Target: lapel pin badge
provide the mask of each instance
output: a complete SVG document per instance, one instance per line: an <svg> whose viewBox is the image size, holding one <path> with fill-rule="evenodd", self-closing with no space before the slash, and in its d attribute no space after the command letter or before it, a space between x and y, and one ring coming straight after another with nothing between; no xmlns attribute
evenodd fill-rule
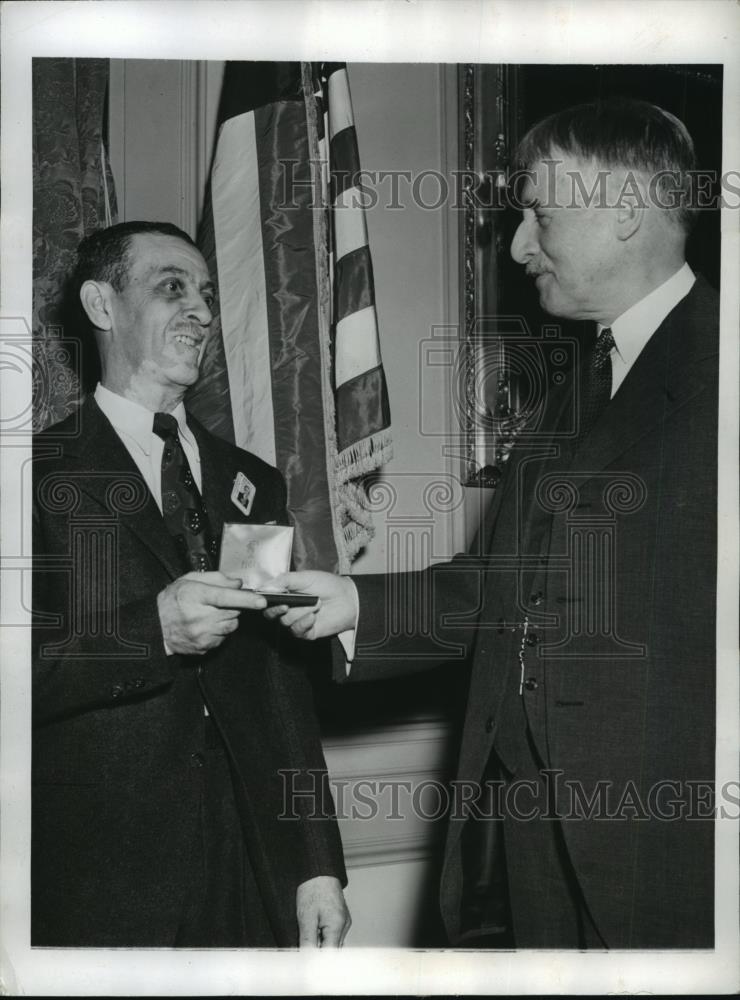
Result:
<svg viewBox="0 0 740 1000"><path fill-rule="evenodd" d="M235 506L247 516L250 515L256 493L256 488L252 482L242 472L238 472L235 478L233 487L231 493L231 499Z"/></svg>

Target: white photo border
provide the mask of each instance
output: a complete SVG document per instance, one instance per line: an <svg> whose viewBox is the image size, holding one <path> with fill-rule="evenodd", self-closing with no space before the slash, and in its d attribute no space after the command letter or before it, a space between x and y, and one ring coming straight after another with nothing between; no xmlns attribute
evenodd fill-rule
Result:
<svg viewBox="0 0 740 1000"><path fill-rule="evenodd" d="M160 0L156 3L103 0L84 2L10 2L2 5L2 227L0 231L0 373L3 395L0 430L30 407L30 368L3 362L4 342L30 332L32 275L31 60L34 56L176 59L334 59L348 62L663 63L720 63L724 64L723 171L740 167L740 7L732 0L576 0L567 3L529 0ZM3 541L0 617L2 629L0 727L0 993L44 995L400 994L595 993L732 993L739 988L738 820L718 819L716 826L716 948L711 952L478 952L348 948L336 953L30 948L30 658L23 588L27 588L30 545L23 497L31 438L4 434L0 445L0 530ZM738 423L740 211L726 208L722 220L719 494L717 786L738 780Z"/></svg>

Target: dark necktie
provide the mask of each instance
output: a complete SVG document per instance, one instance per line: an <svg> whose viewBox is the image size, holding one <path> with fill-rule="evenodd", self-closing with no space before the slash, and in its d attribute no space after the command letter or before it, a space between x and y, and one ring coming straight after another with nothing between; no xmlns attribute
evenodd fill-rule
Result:
<svg viewBox="0 0 740 1000"><path fill-rule="evenodd" d="M167 528L174 540L187 571L195 570L202 571L213 569L215 562L215 546L205 508L180 441L177 420L170 414L158 412L154 415L153 430L164 442L161 470L162 513Z"/></svg>
<svg viewBox="0 0 740 1000"><path fill-rule="evenodd" d="M612 368L610 353L615 344L610 328L604 328L599 335L581 370L581 381L580 385L581 395L580 418L578 437L579 442L590 430L611 398Z"/></svg>

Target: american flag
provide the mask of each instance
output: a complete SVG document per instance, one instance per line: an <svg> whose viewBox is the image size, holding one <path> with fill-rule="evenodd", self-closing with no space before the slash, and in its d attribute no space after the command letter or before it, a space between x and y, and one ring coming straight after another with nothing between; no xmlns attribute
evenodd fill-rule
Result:
<svg viewBox="0 0 740 1000"><path fill-rule="evenodd" d="M344 64L233 62L226 64L219 114L219 128L199 243L219 287L219 311L199 382L189 395L188 406L211 430L279 467L288 484L288 504L296 525L294 560L296 567L348 572L353 558L373 535L363 478L391 458L390 413L379 345L372 268L365 218L356 184L359 162L347 73Z"/></svg>

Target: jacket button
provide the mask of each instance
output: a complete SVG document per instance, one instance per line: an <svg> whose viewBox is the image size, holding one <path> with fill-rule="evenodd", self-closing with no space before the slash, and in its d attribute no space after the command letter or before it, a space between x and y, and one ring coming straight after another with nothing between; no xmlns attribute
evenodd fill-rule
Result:
<svg viewBox="0 0 740 1000"><path fill-rule="evenodd" d="M536 633L528 632L525 638L526 645L530 646L534 646L538 643L539 639L538 635Z"/></svg>
<svg viewBox="0 0 740 1000"><path fill-rule="evenodd" d="M526 690L531 691L535 691L538 687L538 682L533 678L528 678L525 682L524 686Z"/></svg>
<svg viewBox="0 0 740 1000"><path fill-rule="evenodd" d="M489 716L486 721L485 725L485 729L486 733L490 733L493 731L495 723L493 716Z"/></svg>
<svg viewBox="0 0 740 1000"><path fill-rule="evenodd" d="M200 768L204 766L205 760L204 755L198 752L193 752L190 757L190 763L191 767L196 768Z"/></svg>
<svg viewBox="0 0 740 1000"><path fill-rule="evenodd" d="M544 597L543 593L541 590L532 594L530 598L531 604L534 606L538 606L542 604Z"/></svg>
<svg viewBox="0 0 740 1000"><path fill-rule="evenodd" d="M114 699L120 697L124 693L124 689L122 685L115 685L111 690L111 695Z"/></svg>

